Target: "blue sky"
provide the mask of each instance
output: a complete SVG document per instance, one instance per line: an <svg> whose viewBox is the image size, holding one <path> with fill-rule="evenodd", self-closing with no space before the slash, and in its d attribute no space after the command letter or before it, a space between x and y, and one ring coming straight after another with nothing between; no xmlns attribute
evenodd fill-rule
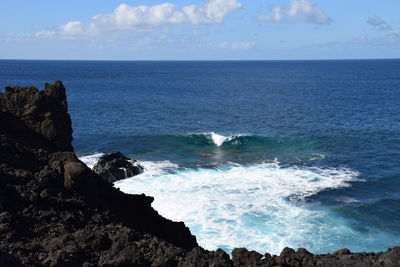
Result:
<svg viewBox="0 0 400 267"><path fill-rule="evenodd" d="M394 0L199 0L172 0L168 1L144 0L84 0L57 1L51 0L1 0L0 5L0 59L51 59L148 60L204 60L249 59L253 60L298 59L349 59L372 58L400 58L400 0Z"/></svg>

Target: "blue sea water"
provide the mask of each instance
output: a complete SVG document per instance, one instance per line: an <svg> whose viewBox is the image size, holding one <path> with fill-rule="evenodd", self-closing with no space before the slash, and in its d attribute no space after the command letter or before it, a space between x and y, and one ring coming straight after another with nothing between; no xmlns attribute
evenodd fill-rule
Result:
<svg viewBox="0 0 400 267"><path fill-rule="evenodd" d="M90 165L104 152L121 151L141 161L146 170L143 174L117 182L115 186L128 193L144 193L156 197L153 205L164 217L185 222L196 236L201 245L209 249L222 248L228 251L235 247L246 247L260 251L278 253L285 246L306 248L315 253L325 253L344 247L354 251L379 251L400 244L400 122L400 60L296 61L139 62L107 61L20 61L0 60L0 86L21 85L34 85L41 88L44 82L61 79L66 87L74 131L74 147L79 156Z"/></svg>

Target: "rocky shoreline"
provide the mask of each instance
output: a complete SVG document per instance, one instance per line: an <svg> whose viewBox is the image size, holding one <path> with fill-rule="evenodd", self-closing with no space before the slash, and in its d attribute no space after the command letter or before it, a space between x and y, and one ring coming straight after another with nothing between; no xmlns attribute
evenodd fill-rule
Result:
<svg viewBox="0 0 400 267"><path fill-rule="evenodd" d="M222 250L208 251L198 246L196 239L182 222L173 222L162 217L150 206L154 198L143 195L125 195L90 169L77 158L72 147L72 131L71 120L68 112L65 88L59 80L45 85L44 90L38 90L34 87L7 87L4 93L0 93L0 254L0 266L400 266L400 246L378 253L352 253L345 249L330 254L314 255L303 249L295 250L286 247L279 256L267 254L263 255L243 248L233 249L232 258Z"/></svg>

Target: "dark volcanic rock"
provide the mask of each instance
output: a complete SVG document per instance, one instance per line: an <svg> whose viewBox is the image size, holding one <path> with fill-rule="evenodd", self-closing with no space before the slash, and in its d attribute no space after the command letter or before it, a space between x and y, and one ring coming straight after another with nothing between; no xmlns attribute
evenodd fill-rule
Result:
<svg viewBox="0 0 400 267"><path fill-rule="evenodd" d="M235 248L232 252L232 260L235 266L256 266L262 264L261 258L262 260L263 255L255 251L249 251L245 248Z"/></svg>
<svg viewBox="0 0 400 267"><path fill-rule="evenodd" d="M98 161L94 166L92 170L101 176L107 181L111 183L125 178L134 176L142 172L143 168L138 164L136 160L131 159L119 152L114 152L103 155Z"/></svg>
<svg viewBox="0 0 400 267"><path fill-rule="evenodd" d="M341 250L332 254L314 255L302 248L297 251L287 248L278 256L264 255L244 249L234 249L232 261L223 250L207 251L198 246L195 238L184 224L170 221L160 216L151 206L153 198L143 195L127 195L122 193L76 158L71 144L72 138L71 120L67 112L65 89L60 81L46 85L42 92L33 87L7 87L6 92L0 94L0 266L254 266L400 266L400 246L381 253L352 253L347 250Z"/></svg>
<svg viewBox="0 0 400 267"><path fill-rule="evenodd" d="M127 238L128 231L132 241L147 240L140 249L147 249L145 245L160 239L174 250L192 249L197 246L196 239L183 223L173 222L162 217L150 206L154 198L143 195L126 195L113 187L79 160L73 152L71 120L67 112L65 89L60 81L45 85L45 90L40 91L33 87L8 87L5 92L0 94L0 249L1 264L14 261L27 265L57 265L62 263L66 266L79 266L86 262L90 264L99 264L102 255L112 251L122 250L122 247L116 248L117 244ZM145 258L153 252L138 251L128 253Z"/></svg>
<svg viewBox="0 0 400 267"><path fill-rule="evenodd" d="M72 139L72 130L70 117L67 111L66 91L61 81L56 81L50 84L46 82L44 90L40 91L33 87L6 87L0 99L0 104L1 110L9 115L19 118L14 124L8 126L12 128L18 127L21 122L25 124L30 129L44 137L54 145L53 151L73 151L71 143ZM26 137L30 137L28 134Z"/></svg>

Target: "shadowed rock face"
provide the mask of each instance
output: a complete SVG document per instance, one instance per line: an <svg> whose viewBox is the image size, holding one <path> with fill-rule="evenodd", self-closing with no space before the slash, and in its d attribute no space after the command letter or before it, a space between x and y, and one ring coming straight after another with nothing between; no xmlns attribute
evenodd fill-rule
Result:
<svg viewBox="0 0 400 267"><path fill-rule="evenodd" d="M153 198L143 195L127 195L114 188L80 161L73 152L71 120L67 112L65 89L59 80L51 84L46 84L44 90L40 91L33 87L8 87L0 96L0 160L0 251L15 257L25 264L52 264L56 262L69 262L74 266L94 257L99 262L101 252L113 250L113 253L122 249L112 247L132 235L132 240L140 240L145 237L149 240L156 239L170 244L171 250L191 249L197 246L196 239L184 224L170 221L160 216L151 206ZM143 254L137 250L132 257ZM97 246L101 247L97 253ZM93 247L93 242L98 244Z"/></svg>
<svg viewBox="0 0 400 267"><path fill-rule="evenodd" d="M150 205L154 198L143 195L127 195L122 193L77 159L71 144L72 138L71 120L67 112L67 105L64 87L60 81L45 85L45 90L39 91L33 87L8 87L0 96L0 266L254 266L400 266L400 248L396 247L384 253L365 253L353 254L346 249L327 255L313 255L302 248L297 251L287 248L278 256L264 255L244 249L234 249L232 261L227 254L221 250L211 252L198 247L195 238L184 224L170 221L160 216Z"/></svg>
<svg viewBox="0 0 400 267"><path fill-rule="evenodd" d="M143 168L138 164L136 160L130 159L121 153L119 152L114 152L103 155L93 167L93 171L100 175L107 181L111 183L125 178L134 176L142 172L143 172Z"/></svg>
<svg viewBox="0 0 400 267"><path fill-rule="evenodd" d="M44 90L40 91L33 87L6 87L5 92L0 99L0 106L2 111L15 116L30 129L44 137L54 145L54 150L59 151L74 151L71 144L72 136L71 119L67 112L67 105L65 89L61 81L56 81L51 84L46 83Z"/></svg>

